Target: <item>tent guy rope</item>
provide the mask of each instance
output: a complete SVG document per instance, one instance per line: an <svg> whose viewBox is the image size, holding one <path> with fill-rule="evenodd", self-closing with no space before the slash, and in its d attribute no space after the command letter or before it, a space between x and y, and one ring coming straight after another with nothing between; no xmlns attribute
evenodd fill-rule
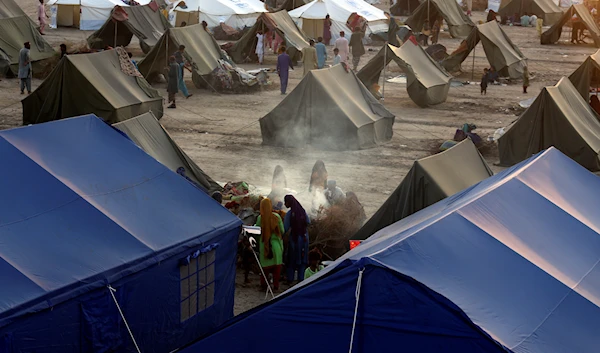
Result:
<svg viewBox="0 0 600 353"><path fill-rule="evenodd" d="M362 282L362 277L364 272L364 268L359 271L357 282L355 295L356 299L352 329L351 338L350 342L349 353L352 353L353 351L354 336L355 332L357 317L360 298L360 293Z"/></svg>
<svg viewBox="0 0 600 353"><path fill-rule="evenodd" d="M108 285L107 287L118 310L124 322L132 340L135 346L138 353L142 353L134 337L126 319L116 298L114 294L117 291L112 286Z"/></svg>

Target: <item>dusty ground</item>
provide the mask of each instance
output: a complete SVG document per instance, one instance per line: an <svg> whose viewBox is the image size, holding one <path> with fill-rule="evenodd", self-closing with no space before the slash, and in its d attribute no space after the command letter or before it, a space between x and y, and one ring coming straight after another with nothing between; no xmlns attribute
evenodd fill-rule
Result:
<svg viewBox="0 0 600 353"><path fill-rule="evenodd" d="M179 101L177 110L168 110L161 121L180 145L209 175L220 181L232 181L243 180L255 185L269 186L274 168L278 163L284 167L290 188L301 190L307 190L311 168L317 159L324 160L330 176L346 191L354 191L362 202L368 215L373 214L404 177L415 159L430 155L444 140L452 138L455 130L467 122L476 124L480 135L484 138L515 120L520 110L518 104L520 100L535 97L543 86L555 84L562 76L567 76L590 54L597 50L591 46L573 46L565 43L541 47L535 28L503 27L511 39L529 59L530 72L534 75L527 95L522 94L520 85L490 86L486 97L480 96L478 84L451 88L447 102L429 109L418 108L409 98L403 85L386 83L385 88L385 106L396 115L393 140L380 147L363 151L327 152L310 148L287 149L262 146L258 119L265 115L282 100L277 83L265 91L246 95L217 94L195 88L188 82L193 98ZM1 80L0 85L0 129L20 126L22 114L17 80ZM257 277L253 278L254 286L242 288L239 275L235 312L240 313L262 302L265 295L256 290ZM80 45L90 33L71 29L48 30L46 38L56 49L63 41L70 46ZM475 81L479 81L483 68L489 66L481 46L476 47L474 65ZM461 41L443 33L440 42L451 52ZM462 65L467 72L457 77L462 81L471 80L472 55ZM490 166L497 162L497 150L491 147L483 152ZM35 0L18 1L31 16L35 18ZM291 72L289 92L300 82L302 70ZM372 46L360 64L364 64L380 49ZM275 56L269 55L264 66L274 68ZM137 56L142 54L137 43L132 43L130 50ZM399 75L399 69L392 64L387 77ZM484 20L485 13L475 13L474 20ZM258 65L243 65L249 70ZM165 85L156 85L163 93ZM34 80L34 88L41 82ZM492 165L495 172L501 169Z"/></svg>

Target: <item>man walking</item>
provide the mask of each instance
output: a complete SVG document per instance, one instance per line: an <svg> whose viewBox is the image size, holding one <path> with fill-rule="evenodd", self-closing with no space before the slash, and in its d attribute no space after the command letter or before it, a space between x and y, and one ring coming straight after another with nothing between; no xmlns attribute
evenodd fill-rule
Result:
<svg viewBox="0 0 600 353"><path fill-rule="evenodd" d="M349 44L352 49L352 56L353 70L356 72L360 61L360 57L365 54L365 50L362 40L363 42L364 33L360 31L360 27L355 27L353 32L351 36L350 42Z"/></svg>
<svg viewBox="0 0 600 353"><path fill-rule="evenodd" d="M346 63L347 63L348 56L349 52L349 43L347 39L345 37L345 32L341 30L340 34L340 38L338 38L335 42L335 46L333 46L339 50L339 55L341 59L341 62Z"/></svg>
<svg viewBox="0 0 600 353"><path fill-rule="evenodd" d="M316 43L315 47L317 54L317 65L320 70L324 67L327 57L327 49L325 45L324 43L323 45L323 39L322 37L318 37L318 43Z"/></svg>
<svg viewBox="0 0 600 353"><path fill-rule="evenodd" d="M180 45L178 50L173 55L177 64L179 65L180 69L180 74L178 80L178 88L182 93L186 99L192 96L188 91L185 83L184 76L184 70L186 62L184 54L185 50L185 45Z"/></svg>
<svg viewBox="0 0 600 353"><path fill-rule="evenodd" d="M313 69L317 68L317 52L314 46L315 44L314 40L310 39L309 42L309 47L302 49L303 74L304 77Z"/></svg>
<svg viewBox="0 0 600 353"><path fill-rule="evenodd" d="M24 48L21 49L19 53L19 64L18 77L20 80L20 91L23 95L26 87L29 95L31 92L31 84L32 70L30 52L30 45L29 41L24 43Z"/></svg>

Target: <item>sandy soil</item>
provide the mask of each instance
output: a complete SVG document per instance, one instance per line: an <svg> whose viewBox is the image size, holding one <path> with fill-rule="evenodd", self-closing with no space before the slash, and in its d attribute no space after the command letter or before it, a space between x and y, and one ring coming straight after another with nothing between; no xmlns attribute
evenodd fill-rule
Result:
<svg viewBox="0 0 600 353"><path fill-rule="evenodd" d="M289 186L296 190L307 190L311 167L318 158L324 160L331 178L337 180L344 191L354 191L362 202L368 215L372 215L400 182L415 160L432 154L444 140L452 139L455 130L467 122L476 124L480 135L485 139L498 128L506 126L513 121L522 110L517 106L520 100L535 97L543 86L553 85L563 76L567 76L590 54L596 50L593 46L575 46L564 43L541 47L535 28L503 27L511 39L529 59L530 72L534 75L527 95L522 94L520 85L490 86L485 97L480 96L478 83L483 69L489 65L480 44L475 50L474 79L478 84L451 88L447 102L428 109L419 108L410 100L403 85L386 83L385 88L385 105L396 117L393 140L377 148L359 151L329 152L310 148L288 149L262 146L258 119L265 115L282 100L277 82L265 91L243 95L217 94L195 88L188 82L193 98L178 101L178 110L168 110L161 121L184 150L212 177L222 182L243 180L258 186L270 186L273 169L278 163L284 167ZM1 80L0 85L0 129L20 126L22 114L17 80ZM235 309L236 315L264 301L264 294L257 291L255 286L242 287L239 275ZM56 48L62 42L79 46L91 32L63 28L49 31L45 38ZM442 33L440 42L451 52L459 45L460 39L451 39L447 33ZM471 80L472 56L464 62L463 67L467 72L457 77L463 81ZM35 18L35 0L19 0L26 12ZM494 147L485 150L484 155L490 166L497 162L497 151ZM297 70L291 73L289 91L299 83L303 71ZM361 60L363 65L378 52L379 47L369 47L368 54ZM401 71L392 63L387 77L397 76ZM268 55L264 67L274 67L276 56ZM136 42L128 48L137 56L142 54ZM473 20L484 20L485 13L476 13ZM249 70L258 65L242 65ZM163 93L166 85L156 85ZM496 173L500 167L491 166ZM276 75L271 75L272 80L277 81ZM34 80L34 87L41 82Z"/></svg>

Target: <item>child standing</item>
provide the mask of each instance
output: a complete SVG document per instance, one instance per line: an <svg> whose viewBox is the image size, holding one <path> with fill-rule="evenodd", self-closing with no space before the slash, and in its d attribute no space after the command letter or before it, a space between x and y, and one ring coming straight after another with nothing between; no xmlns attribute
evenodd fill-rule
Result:
<svg viewBox="0 0 600 353"><path fill-rule="evenodd" d="M324 266L320 264L320 261L321 257L319 253L315 251L311 251L310 253L309 251L309 266L305 271L304 275L304 279L306 279L314 275L318 272L322 270L323 270Z"/></svg>
<svg viewBox="0 0 600 353"><path fill-rule="evenodd" d="M486 67L484 70L484 73L481 79L480 88L481 86L481 95L486 95L486 92L489 80L489 75L488 70Z"/></svg>
<svg viewBox="0 0 600 353"><path fill-rule="evenodd" d="M526 65L523 69L523 94L527 94L527 88L529 85L529 77L528 68Z"/></svg>
<svg viewBox="0 0 600 353"><path fill-rule="evenodd" d="M339 54L339 50L338 48L334 48L333 53L334 53L333 64L334 65L340 64L341 62L341 56Z"/></svg>

